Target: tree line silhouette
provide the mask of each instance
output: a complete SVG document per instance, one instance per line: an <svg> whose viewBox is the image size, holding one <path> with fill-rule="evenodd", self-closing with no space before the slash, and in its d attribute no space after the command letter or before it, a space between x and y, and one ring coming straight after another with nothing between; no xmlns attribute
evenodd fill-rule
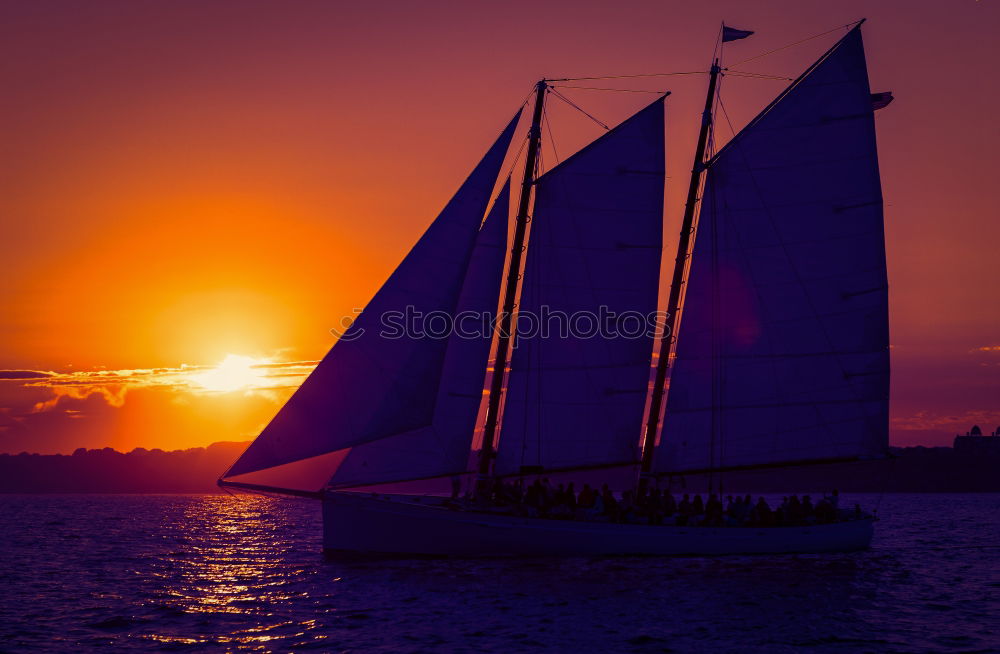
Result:
<svg viewBox="0 0 1000 654"><path fill-rule="evenodd" d="M124 453L111 449L77 449L72 455L0 454L0 493L218 493L216 481L248 445L244 442L218 442L205 447L171 451L140 448ZM894 457L888 460L796 468L729 472L721 477L726 492L748 491L781 493L837 488L844 492L1000 492L1000 453L965 453L946 447L893 448ZM704 476L675 477L672 489L699 491L707 487L708 479Z"/></svg>

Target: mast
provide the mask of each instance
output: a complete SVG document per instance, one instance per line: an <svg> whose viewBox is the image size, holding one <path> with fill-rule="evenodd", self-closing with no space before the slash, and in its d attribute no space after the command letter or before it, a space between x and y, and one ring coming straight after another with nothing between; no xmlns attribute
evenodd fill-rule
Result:
<svg viewBox="0 0 1000 654"><path fill-rule="evenodd" d="M512 320L521 266L534 175L540 143L542 114L547 87L544 79L536 84L536 95L518 207L515 222L515 231L511 251L511 258L506 282L503 306L498 327L499 338L489 392L489 399L478 471L481 479L489 474L494 453L494 446L504 379L511 339Z"/></svg>
<svg viewBox="0 0 1000 654"><path fill-rule="evenodd" d="M656 436L662 404L671 348L673 343L682 286L684 282L684 273L690 247L694 217L702 174L705 169L704 158L712 122L713 107L718 75L720 71L719 63L717 58L711 68L708 88L682 222L668 300L664 327L660 343L658 362L648 418L643 440L641 466L640 485L644 486L647 482L647 476L652 467Z"/></svg>

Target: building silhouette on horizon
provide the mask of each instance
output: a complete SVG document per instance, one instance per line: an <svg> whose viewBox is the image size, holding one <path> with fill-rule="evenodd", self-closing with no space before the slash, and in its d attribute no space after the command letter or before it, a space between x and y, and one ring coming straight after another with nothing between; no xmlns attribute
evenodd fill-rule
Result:
<svg viewBox="0 0 1000 654"><path fill-rule="evenodd" d="M978 425L974 425L965 435L956 435L953 443L953 447L956 454L966 456L996 455L1000 454L1000 427L987 436L983 434L982 430Z"/></svg>

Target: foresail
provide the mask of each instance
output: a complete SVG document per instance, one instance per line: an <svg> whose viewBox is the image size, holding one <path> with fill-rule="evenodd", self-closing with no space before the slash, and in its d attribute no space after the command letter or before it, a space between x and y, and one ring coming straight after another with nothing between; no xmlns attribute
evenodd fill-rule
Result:
<svg viewBox="0 0 1000 654"><path fill-rule="evenodd" d="M516 115L462 186L350 327L225 476L229 478L322 455L430 425L448 341L385 330L384 316L404 314L408 308L425 316L433 312L454 313L476 237L520 114Z"/></svg>
<svg viewBox="0 0 1000 654"><path fill-rule="evenodd" d="M519 331L509 377L495 469L498 474L514 474L525 468L559 469L629 463L636 460L650 364L652 333L646 333L646 320L656 309L661 246L664 173L664 118L661 98L538 180L517 325ZM606 333L595 333L589 328L610 316L620 318L631 314L632 320L616 321ZM531 323L550 326L551 333L525 331ZM578 317L572 325L558 317ZM560 323L570 328L561 334Z"/></svg>
<svg viewBox="0 0 1000 654"><path fill-rule="evenodd" d="M492 318L496 313L507 247L510 182L509 178L497 198L477 238L454 317L454 329L449 339L431 425L353 447L337 468L330 481L332 487L356 486L445 476L465 472L468 466L470 447L483 392L492 336Z"/></svg>
<svg viewBox="0 0 1000 654"><path fill-rule="evenodd" d="M887 449L889 371L887 285L881 194L872 107L860 29L853 30L711 161L702 202L661 439L653 467L661 473L879 456Z"/></svg>

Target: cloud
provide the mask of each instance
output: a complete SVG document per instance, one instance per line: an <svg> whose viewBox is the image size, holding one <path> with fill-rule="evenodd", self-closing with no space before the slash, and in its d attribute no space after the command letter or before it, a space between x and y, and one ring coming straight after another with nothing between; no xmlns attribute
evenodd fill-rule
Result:
<svg viewBox="0 0 1000 654"><path fill-rule="evenodd" d="M118 387L102 386L78 387L74 386L55 386L51 389L55 396L45 401L36 403L30 413L39 413L56 408L64 398L79 400L85 400L95 395L99 395L112 407L119 408L124 405L127 388L123 386ZM67 412L79 413L69 409Z"/></svg>
<svg viewBox="0 0 1000 654"><path fill-rule="evenodd" d="M28 370L0 370L0 380L12 380L37 379L46 378L56 374L57 373L52 372Z"/></svg>
<svg viewBox="0 0 1000 654"><path fill-rule="evenodd" d="M252 367L257 368L286 368L290 367L297 368L306 368L311 369L318 365L319 360L315 360L311 361L302 361L280 362L271 362L256 364Z"/></svg>
<svg viewBox="0 0 1000 654"><path fill-rule="evenodd" d="M981 346L970 351L973 353L1000 353L1000 345L989 345L985 346Z"/></svg>
<svg viewBox="0 0 1000 654"><path fill-rule="evenodd" d="M220 388L205 384L206 375L215 374L222 366L189 365L185 364L175 367L112 370L98 369L84 371L54 372L19 370L0 370L0 380L21 381L24 388L46 388L53 394L49 398L35 403L29 413L40 413L53 410L66 399L85 400L93 396L100 396L110 407L123 407L128 391L137 389L158 388L182 393L199 394L226 392L239 392L246 395L254 395L274 400L280 398L278 391L297 388L316 365L318 361L300 361L278 362L268 359L260 359L250 367L254 373L231 381L233 385Z"/></svg>
<svg viewBox="0 0 1000 654"><path fill-rule="evenodd" d="M975 424L992 429L994 424L1000 424L1000 411L977 410L965 412L957 415L944 415L929 411L920 411L912 415L894 417L891 421L893 429L907 431L949 430L964 434L971 426Z"/></svg>

